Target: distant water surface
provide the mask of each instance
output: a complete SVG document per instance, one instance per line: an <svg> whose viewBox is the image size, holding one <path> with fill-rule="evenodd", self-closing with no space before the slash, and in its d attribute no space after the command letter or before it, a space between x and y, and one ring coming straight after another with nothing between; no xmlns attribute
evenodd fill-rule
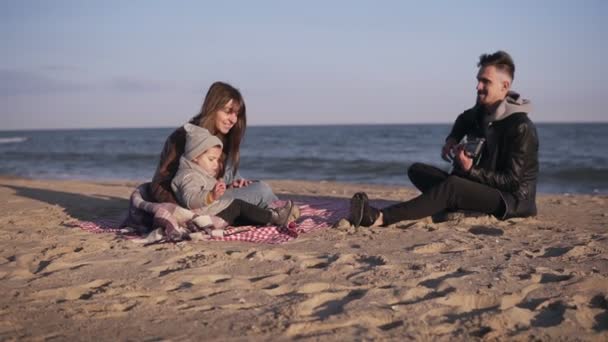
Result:
<svg viewBox="0 0 608 342"><path fill-rule="evenodd" d="M249 127L242 147L241 172L244 177L252 179L297 179L412 186L407 177L407 168L414 162L429 163L447 170L450 165L440 159L439 152L451 125L355 125L351 126L305 126ZM38 131L0 131L0 174L37 178L103 180L146 180L151 178L157 165L160 152L166 138L175 128L141 128L133 129L56 130ZM537 124L540 141L540 160L539 191L549 193L608 193L608 123L595 124Z"/></svg>

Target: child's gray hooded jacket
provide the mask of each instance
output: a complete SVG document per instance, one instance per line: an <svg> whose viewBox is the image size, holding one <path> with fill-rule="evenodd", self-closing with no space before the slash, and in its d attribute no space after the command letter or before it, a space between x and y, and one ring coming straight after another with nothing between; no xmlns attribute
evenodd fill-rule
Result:
<svg viewBox="0 0 608 342"><path fill-rule="evenodd" d="M172 189L180 205L189 209L197 209L196 212L202 215L215 215L225 209L232 203L233 199L218 199L207 205L206 200L208 195L213 189L217 181L213 176L209 174L194 162L192 160L210 148L216 146L222 147L223 145L220 139L213 135L206 129L188 123L183 126L186 132L186 141L184 153L180 158L179 168L171 184Z"/></svg>

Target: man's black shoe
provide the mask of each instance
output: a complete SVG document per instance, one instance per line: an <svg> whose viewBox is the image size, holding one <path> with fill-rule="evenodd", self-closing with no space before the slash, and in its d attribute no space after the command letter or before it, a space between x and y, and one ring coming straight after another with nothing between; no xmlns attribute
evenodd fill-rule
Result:
<svg viewBox="0 0 608 342"><path fill-rule="evenodd" d="M364 207L367 206L368 196L363 192L359 192L354 194L350 202L350 211L349 220L354 227L359 227L363 218L364 214Z"/></svg>
<svg viewBox="0 0 608 342"><path fill-rule="evenodd" d="M357 192L351 199L350 214L349 221L356 227L362 226L367 227L372 226L380 215L380 211L375 208L370 206L368 196L363 192Z"/></svg>

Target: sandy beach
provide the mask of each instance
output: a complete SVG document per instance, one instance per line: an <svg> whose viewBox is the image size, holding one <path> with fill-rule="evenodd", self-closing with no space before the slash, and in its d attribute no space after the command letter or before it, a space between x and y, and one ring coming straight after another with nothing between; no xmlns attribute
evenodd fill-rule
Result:
<svg viewBox="0 0 608 342"><path fill-rule="evenodd" d="M137 183L34 180L0 177L0 292L0 341L25 340L148 340L359 340L608 340L608 195L539 195L539 215L534 218L501 221L488 217L457 217L444 223L434 223L429 219L402 223L386 228L354 228L345 226L304 234L292 241L277 245L231 242L193 241L144 247L112 233L93 234L73 227L72 222L116 215L126 211L130 194ZM357 191L367 191L371 199L392 201L411 198L418 193L413 189L382 186L278 180L269 182L280 198L332 197L346 201Z"/></svg>

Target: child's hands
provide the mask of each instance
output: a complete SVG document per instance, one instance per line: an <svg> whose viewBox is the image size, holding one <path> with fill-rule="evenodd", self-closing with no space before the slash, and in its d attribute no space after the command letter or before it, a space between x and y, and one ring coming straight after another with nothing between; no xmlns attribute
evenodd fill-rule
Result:
<svg viewBox="0 0 608 342"><path fill-rule="evenodd" d="M247 187L249 185L254 181L243 179L237 179L239 180L234 180L232 183L232 187L235 188Z"/></svg>
<svg viewBox="0 0 608 342"><path fill-rule="evenodd" d="M226 189L226 185L223 181L219 180L218 180L214 187L212 191L213 195L213 200L217 200L219 198L225 193Z"/></svg>

